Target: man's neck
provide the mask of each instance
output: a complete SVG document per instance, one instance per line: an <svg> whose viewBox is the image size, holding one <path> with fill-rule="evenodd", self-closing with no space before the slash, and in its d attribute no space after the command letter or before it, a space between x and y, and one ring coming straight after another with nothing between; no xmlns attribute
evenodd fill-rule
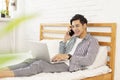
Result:
<svg viewBox="0 0 120 80"><path fill-rule="evenodd" d="M87 33L85 30L80 36L81 37L78 37L82 39L86 37Z"/></svg>

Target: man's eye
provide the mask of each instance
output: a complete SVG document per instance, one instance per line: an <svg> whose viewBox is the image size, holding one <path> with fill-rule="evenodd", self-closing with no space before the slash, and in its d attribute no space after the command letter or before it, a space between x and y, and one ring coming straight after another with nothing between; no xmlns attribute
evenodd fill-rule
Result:
<svg viewBox="0 0 120 80"><path fill-rule="evenodd" d="M76 25L76 27L79 27L79 25Z"/></svg>

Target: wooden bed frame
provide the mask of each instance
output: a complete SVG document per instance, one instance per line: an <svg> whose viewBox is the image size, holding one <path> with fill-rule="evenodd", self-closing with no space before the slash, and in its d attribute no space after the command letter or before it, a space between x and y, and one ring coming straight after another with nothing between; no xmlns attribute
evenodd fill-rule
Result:
<svg viewBox="0 0 120 80"><path fill-rule="evenodd" d="M116 24L114 23L90 23L89 22L88 27L94 27L92 28L101 27L109 27L111 30L111 32L100 32L96 31L94 32L90 32L91 35L96 36L110 37L111 42L110 40L110 42L100 41L99 42L100 45L103 46L109 46L110 48L109 52L108 50L109 62L108 60L107 64L112 70L112 72L105 74L93 77L91 77L83 79L84 80L114 80L114 67L115 63L114 65L115 59L115 55L116 41ZM52 23L54 24L50 23L44 23L40 25L40 40L45 39L61 39L63 38L50 37L44 36L44 33L55 34L65 34L66 31L64 30L65 31L61 30L49 30L44 28L47 27L60 27L58 28L63 27L68 27L71 25L67 23Z"/></svg>

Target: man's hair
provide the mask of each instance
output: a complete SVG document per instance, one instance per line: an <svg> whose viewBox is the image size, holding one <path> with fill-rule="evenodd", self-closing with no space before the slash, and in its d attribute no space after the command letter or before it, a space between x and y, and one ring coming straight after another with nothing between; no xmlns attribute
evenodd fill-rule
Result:
<svg viewBox="0 0 120 80"><path fill-rule="evenodd" d="M70 21L71 26L72 24L72 22L76 20L79 20L80 21L82 25L86 23L87 25L88 22L86 18L82 15L78 14L75 15L75 17L74 15Z"/></svg>

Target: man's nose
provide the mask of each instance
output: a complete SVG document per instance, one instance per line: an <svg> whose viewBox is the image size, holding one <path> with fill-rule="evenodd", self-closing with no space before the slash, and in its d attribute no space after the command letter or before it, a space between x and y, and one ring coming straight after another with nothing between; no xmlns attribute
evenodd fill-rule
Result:
<svg viewBox="0 0 120 80"><path fill-rule="evenodd" d="M75 30L77 30L77 27L74 27Z"/></svg>

